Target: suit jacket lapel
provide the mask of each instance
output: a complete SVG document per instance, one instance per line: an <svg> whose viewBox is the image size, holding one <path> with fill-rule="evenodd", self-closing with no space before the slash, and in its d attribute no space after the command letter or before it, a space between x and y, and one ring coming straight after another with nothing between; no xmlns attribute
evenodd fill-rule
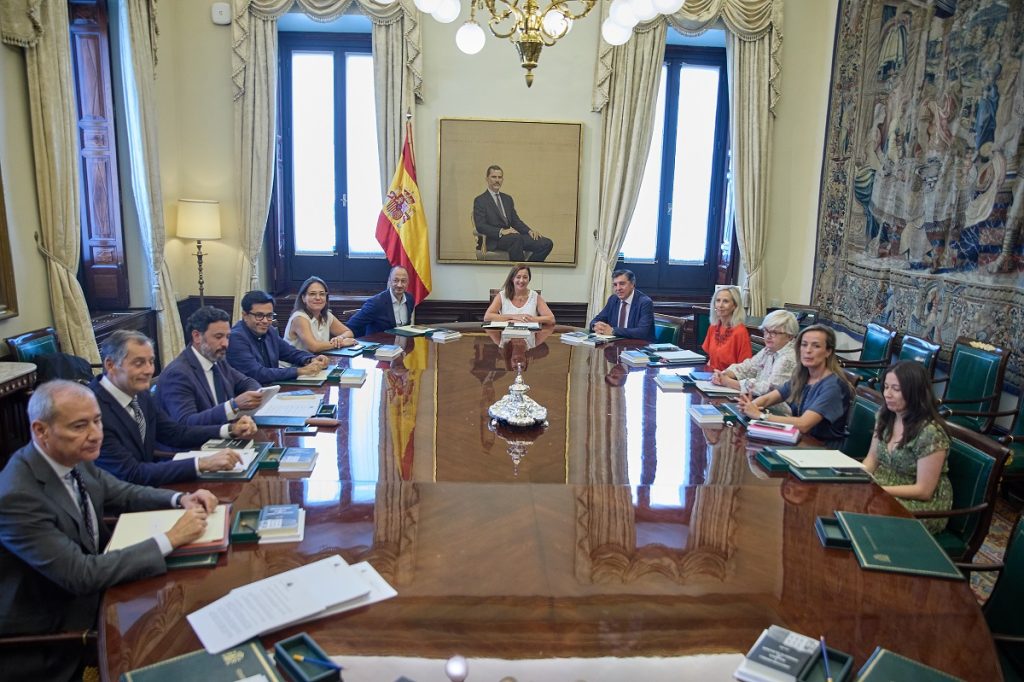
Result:
<svg viewBox="0 0 1024 682"><path fill-rule="evenodd" d="M138 447L144 459L146 458L146 453L141 435L137 424L126 408L122 407L114 397L106 389L101 387L100 400L104 401L109 414L113 414L115 419L119 421L122 432L128 433Z"/></svg>
<svg viewBox="0 0 1024 682"><path fill-rule="evenodd" d="M55 504L66 514L77 529L79 543L88 549L96 550L93 540L86 533L80 510L71 497L66 486L53 469L43 458L41 454L33 446L32 456L28 458L29 465L37 479L41 483L45 497L54 500ZM85 476L84 480L94 507L96 496L89 484L90 477ZM97 521L101 522L101 515L97 511Z"/></svg>
<svg viewBox="0 0 1024 682"><path fill-rule="evenodd" d="M192 369L197 382L203 387L203 392L210 399L206 409L215 406L217 403L216 396L211 393L211 389L204 370L191 347L187 347L183 352L189 354L186 356L189 365Z"/></svg>

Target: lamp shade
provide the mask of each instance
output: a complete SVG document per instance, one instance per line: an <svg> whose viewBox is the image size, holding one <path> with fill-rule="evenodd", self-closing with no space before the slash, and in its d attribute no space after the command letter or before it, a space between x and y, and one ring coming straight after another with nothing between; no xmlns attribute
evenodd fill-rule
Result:
<svg viewBox="0 0 1024 682"><path fill-rule="evenodd" d="M221 230L219 202L211 200L187 199L178 199L177 237L201 240L221 239Z"/></svg>

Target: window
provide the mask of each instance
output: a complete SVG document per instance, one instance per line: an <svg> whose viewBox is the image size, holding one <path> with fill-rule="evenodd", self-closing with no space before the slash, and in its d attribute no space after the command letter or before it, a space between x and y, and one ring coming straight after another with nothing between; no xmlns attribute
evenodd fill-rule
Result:
<svg viewBox="0 0 1024 682"><path fill-rule="evenodd" d="M382 206L370 35L358 33L280 33L282 165L280 183L283 210L280 225L287 284L295 287L311 275L317 275L334 284L377 286L386 279L388 263L375 237L376 221Z"/></svg>
<svg viewBox="0 0 1024 682"><path fill-rule="evenodd" d="M657 97L653 136L638 199L619 258L619 266L634 270L644 292L699 297L709 296L717 279L723 243L732 237L725 229L728 146L728 95L724 49L668 45Z"/></svg>

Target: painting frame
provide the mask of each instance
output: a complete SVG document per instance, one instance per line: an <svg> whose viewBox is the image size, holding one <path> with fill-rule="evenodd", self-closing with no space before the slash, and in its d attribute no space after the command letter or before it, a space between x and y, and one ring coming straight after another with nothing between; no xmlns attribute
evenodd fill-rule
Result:
<svg viewBox="0 0 1024 682"><path fill-rule="evenodd" d="M485 239L476 237L473 213L474 200L486 191L487 168L494 165L501 167L504 177L501 194L514 199L514 211L529 228L553 241L552 250L542 264L558 267L574 267L578 264L580 191L583 132L583 122L444 117L438 121L438 159L437 262L445 263L507 266L515 261L500 256L503 252L487 249Z"/></svg>

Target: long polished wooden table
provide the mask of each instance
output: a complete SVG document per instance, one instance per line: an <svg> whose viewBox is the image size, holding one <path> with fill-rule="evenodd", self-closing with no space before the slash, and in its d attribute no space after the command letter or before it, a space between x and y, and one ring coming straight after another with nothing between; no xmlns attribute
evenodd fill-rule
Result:
<svg viewBox="0 0 1024 682"><path fill-rule="evenodd" d="M339 552L350 563L367 560L399 591L397 597L359 610L277 631L263 638L265 646L297 632L308 631L330 654L526 658L677 655L746 651L764 627L775 623L812 636L825 635L831 646L852 654L860 666L878 645L969 680L1001 680L992 639L968 583L864 571L850 551L822 548L813 529L815 517L842 510L906 516L904 508L874 484L807 484L790 477L770 477L754 463L742 428L702 429L687 416L690 404L705 400L699 393L662 393L653 381L657 369L627 369L617 355L635 341L596 348L564 345L547 329L532 339L503 341L498 333L466 330L457 341L437 345L424 338L405 340L408 352L392 364L361 357L341 362L368 369L367 383L356 390L325 384L324 397L339 407L340 427L308 437L284 436L282 429L264 429L262 439L318 448L317 467L305 477L259 472L250 482L204 485L238 510L285 502L301 503L307 510L305 539L297 544L233 546L214 569L179 570L113 588L105 595L100 618L101 671L105 678L202 647L184 617L235 587ZM519 365L534 400L548 408L548 426L521 432L491 426L486 408L507 392Z"/></svg>

